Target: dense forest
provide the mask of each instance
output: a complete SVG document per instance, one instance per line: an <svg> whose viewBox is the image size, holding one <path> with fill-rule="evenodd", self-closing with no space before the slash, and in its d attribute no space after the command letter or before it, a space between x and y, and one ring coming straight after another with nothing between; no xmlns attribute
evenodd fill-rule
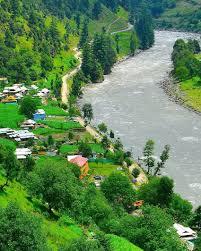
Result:
<svg viewBox="0 0 201 251"><path fill-rule="evenodd" d="M149 48L153 43L153 28L147 7L143 7L141 1L129 1L97 1L53 1L49 0L27 1L22 0L14 1L0 1L0 28L1 32L0 41L0 59L1 65L0 72L0 76L8 77L11 82L15 81L17 82L22 81L30 83L39 79L45 79L56 68L60 70L55 71L58 75L69 68L73 68L76 64L76 60L73 56L69 57L68 53L74 43L76 47L76 42L81 34L80 46L82 45L90 38L93 31L88 31L87 25L94 21L97 22L106 5L114 14L120 4L131 13L135 10L135 17L131 15L130 19L137 19L136 29L141 41L142 48ZM147 16L147 25L143 24ZM69 62L66 63L65 58L69 58ZM57 85L57 83L52 84Z"/></svg>

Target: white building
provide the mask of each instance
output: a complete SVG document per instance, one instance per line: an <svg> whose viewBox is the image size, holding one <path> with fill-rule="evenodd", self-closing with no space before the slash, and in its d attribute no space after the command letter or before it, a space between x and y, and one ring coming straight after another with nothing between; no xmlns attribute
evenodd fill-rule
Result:
<svg viewBox="0 0 201 251"><path fill-rule="evenodd" d="M18 160L26 159L28 155L29 156L30 156L32 152L31 151L29 148L17 148L15 152L15 154Z"/></svg>

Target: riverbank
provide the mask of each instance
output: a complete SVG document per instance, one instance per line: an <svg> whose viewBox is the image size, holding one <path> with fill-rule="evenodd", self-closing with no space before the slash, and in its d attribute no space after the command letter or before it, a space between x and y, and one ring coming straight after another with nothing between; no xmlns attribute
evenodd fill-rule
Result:
<svg viewBox="0 0 201 251"><path fill-rule="evenodd" d="M170 73L169 76L169 77L163 81L160 82L159 85L164 91L171 101L175 102L175 103L180 105L192 112L193 112L201 116L201 111L197 110L196 108L192 106L187 104L187 102L185 98L185 93L183 93L180 87L180 83L173 78L173 75L172 77Z"/></svg>

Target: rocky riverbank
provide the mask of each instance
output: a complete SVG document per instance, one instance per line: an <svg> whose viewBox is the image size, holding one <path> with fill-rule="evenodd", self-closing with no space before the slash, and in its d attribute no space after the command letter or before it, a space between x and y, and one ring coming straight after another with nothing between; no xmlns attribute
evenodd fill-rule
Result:
<svg viewBox="0 0 201 251"><path fill-rule="evenodd" d="M185 97L181 90L180 91L179 82L176 81L170 73L169 76L169 77L159 83L160 86L168 96L170 100L184 107L190 111L191 111L199 115L201 115L201 112L197 110L193 107L188 105L186 102Z"/></svg>

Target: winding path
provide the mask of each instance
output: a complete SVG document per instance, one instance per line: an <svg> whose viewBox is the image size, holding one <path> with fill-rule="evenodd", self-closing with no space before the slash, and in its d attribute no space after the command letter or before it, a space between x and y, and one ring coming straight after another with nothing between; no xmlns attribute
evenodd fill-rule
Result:
<svg viewBox="0 0 201 251"><path fill-rule="evenodd" d="M67 104L68 102L69 91L67 81L75 75L80 70L82 62L81 53L81 51L77 49L79 48L74 48L75 53L74 55L79 61L79 65L73 70L69 72L62 77L62 81L61 96L62 103ZM111 33L111 35L128 31L130 31L133 27L134 26L129 23L128 24L128 28L114 32ZM112 22L108 27L107 31L108 33L110 29L113 24L117 22L120 18L118 18Z"/></svg>
<svg viewBox="0 0 201 251"><path fill-rule="evenodd" d="M80 69L82 61L81 54L81 52L76 48L73 50L75 51L75 55L74 56L78 59L79 63L79 65L73 70L68 73L62 77L62 81L61 96L62 103L67 104L68 102L69 91L67 81L75 75L76 75L76 74Z"/></svg>

